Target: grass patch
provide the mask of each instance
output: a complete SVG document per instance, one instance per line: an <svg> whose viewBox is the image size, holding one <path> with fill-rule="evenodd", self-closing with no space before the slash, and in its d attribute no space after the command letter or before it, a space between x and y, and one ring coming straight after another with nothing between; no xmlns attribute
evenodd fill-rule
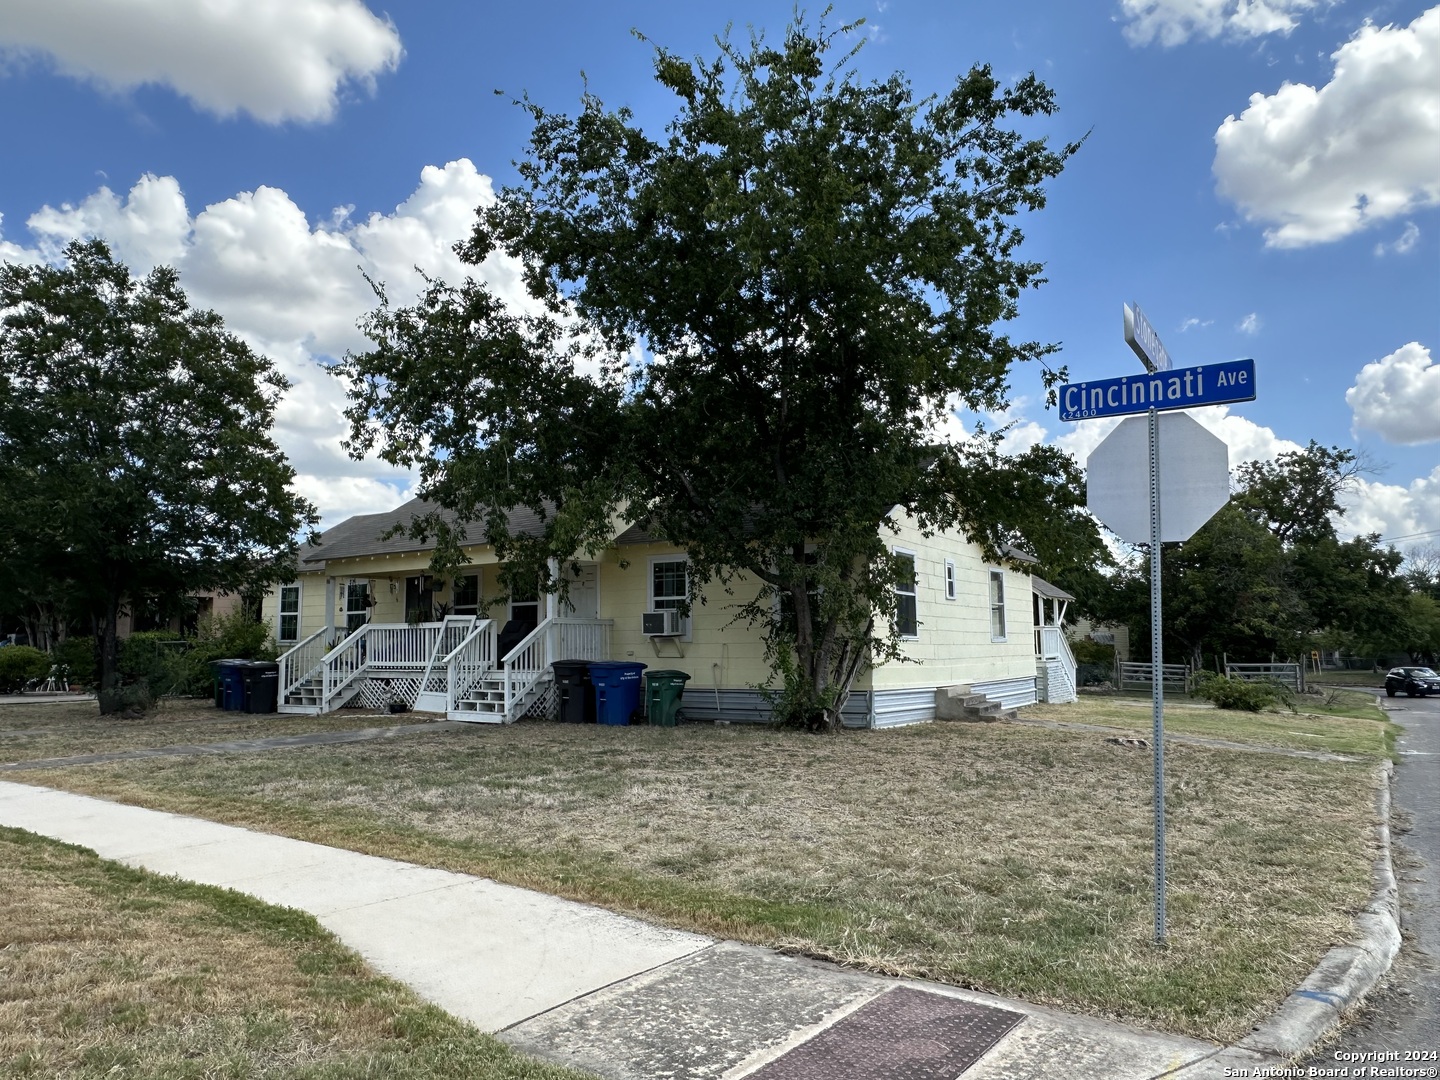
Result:
<svg viewBox="0 0 1440 1080"><path fill-rule="evenodd" d="M689 929L816 955L882 972L929 978L1224 1041L1239 1037L1283 999L1328 948L1353 936L1351 915L1369 900L1373 818L1371 764L1343 764L1177 745L1168 757L1170 948L1151 944L1149 754L1106 744L1101 735L1016 725L925 725L892 732L817 736L742 727L618 728L523 723L512 727L439 731L399 742L298 749L275 754L136 761L32 774L37 782L494 878Z"/></svg>
<svg viewBox="0 0 1440 1080"><path fill-rule="evenodd" d="M1319 697L1306 695L1293 713L1286 709L1271 709L1257 713L1218 709L1187 701L1167 699L1164 706L1165 732L1288 749L1314 750L1376 758L1391 757L1397 729L1374 703L1374 696L1340 689ZM1152 729L1151 700L1127 697L1087 695L1074 702L1060 705L1040 704L1020 710L1021 717L1097 725L1147 733Z"/></svg>
<svg viewBox="0 0 1440 1080"><path fill-rule="evenodd" d="M286 714L251 714L218 710L207 700L179 699L163 701L153 713L134 719L100 715L95 700L80 700L40 704L10 704L0 707L0 764L127 750L210 743L421 722L425 717L404 714L398 717L361 710L341 710L321 717Z"/></svg>
<svg viewBox="0 0 1440 1080"><path fill-rule="evenodd" d="M0 993L0 1075L19 1078L154 1078L267 1077L321 1080L385 1076L409 1080L482 1077L488 1080L582 1080L583 1074L527 1059L374 972L306 914L268 905L238 893L161 877L101 859L92 851L0 827Z"/></svg>

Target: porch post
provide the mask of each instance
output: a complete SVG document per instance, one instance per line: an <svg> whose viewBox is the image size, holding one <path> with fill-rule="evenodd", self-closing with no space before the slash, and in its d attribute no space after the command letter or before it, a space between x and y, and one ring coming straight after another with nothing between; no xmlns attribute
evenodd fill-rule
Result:
<svg viewBox="0 0 1440 1080"><path fill-rule="evenodd" d="M545 601L546 613L545 618L550 625L544 637L544 667L548 667L556 658L554 644L556 629L553 621L558 615L558 593L552 589L546 593ZM547 567L552 583L558 585L560 570L560 564L558 558L552 557L547 562Z"/></svg>

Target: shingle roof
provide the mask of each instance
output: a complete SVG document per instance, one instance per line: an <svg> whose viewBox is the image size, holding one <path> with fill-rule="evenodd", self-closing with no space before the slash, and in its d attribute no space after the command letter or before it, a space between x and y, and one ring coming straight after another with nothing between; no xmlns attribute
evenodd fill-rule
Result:
<svg viewBox="0 0 1440 1080"><path fill-rule="evenodd" d="M1041 578L1032 574L1031 579L1032 590L1043 597L1071 601L1076 600L1073 595Z"/></svg>
<svg viewBox="0 0 1440 1080"><path fill-rule="evenodd" d="M436 510L447 523L455 524L458 519L454 513L417 497L389 512L351 517L322 534L319 546L303 548L300 558L300 569L311 570L329 560L397 553L407 553L433 550L436 544L433 536L422 542L403 532L382 540L385 533L396 526L407 527L413 519ZM515 508L508 513L508 527L511 535L535 535L543 529L541 518L528 508ZM470 526L470 542L482 543L483 528L478 523Z"/></svg>

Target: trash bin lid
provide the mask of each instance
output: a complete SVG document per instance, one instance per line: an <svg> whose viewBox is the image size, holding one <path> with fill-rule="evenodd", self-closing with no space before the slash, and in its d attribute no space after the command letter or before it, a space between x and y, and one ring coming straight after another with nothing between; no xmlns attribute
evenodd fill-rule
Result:
<svg viewBox="0 0 1440 1080"><path fill-rule="evenodd" d="M644 670L647 665L639 662L621 661L590 661L589 666L592 671L598 670L603 671L623 672L632 671L639 672Z"/></svg>
<svg viewBox="0 0 1440 1080"><path fill-rule="evenodd" d="M644 673L644 677L648 680L677 679L677 680L686 681L690 680L692 676L688 673L679 670L662 669L658 670L649 670Z"/></svg>

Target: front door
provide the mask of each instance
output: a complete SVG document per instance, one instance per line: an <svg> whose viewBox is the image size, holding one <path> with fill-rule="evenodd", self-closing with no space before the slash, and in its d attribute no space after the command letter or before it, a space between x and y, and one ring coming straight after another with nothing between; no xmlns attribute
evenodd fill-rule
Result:
<svg viewBox="0 0 1440 1080"><path fill-rule="evenodd" d="M573 567L567 566L564 571L570 577L569 594L565 612L566 617L586 619L598 619L598 577L596 564L580 564L578 577Z"/></svg>
<svg viewBox="0 0 1440 1080"><path fill-rule="evenodd" d="M405 619L406 623L428 622L433 620L432 584L429 576L406 577L405 596Z"/></svg>

